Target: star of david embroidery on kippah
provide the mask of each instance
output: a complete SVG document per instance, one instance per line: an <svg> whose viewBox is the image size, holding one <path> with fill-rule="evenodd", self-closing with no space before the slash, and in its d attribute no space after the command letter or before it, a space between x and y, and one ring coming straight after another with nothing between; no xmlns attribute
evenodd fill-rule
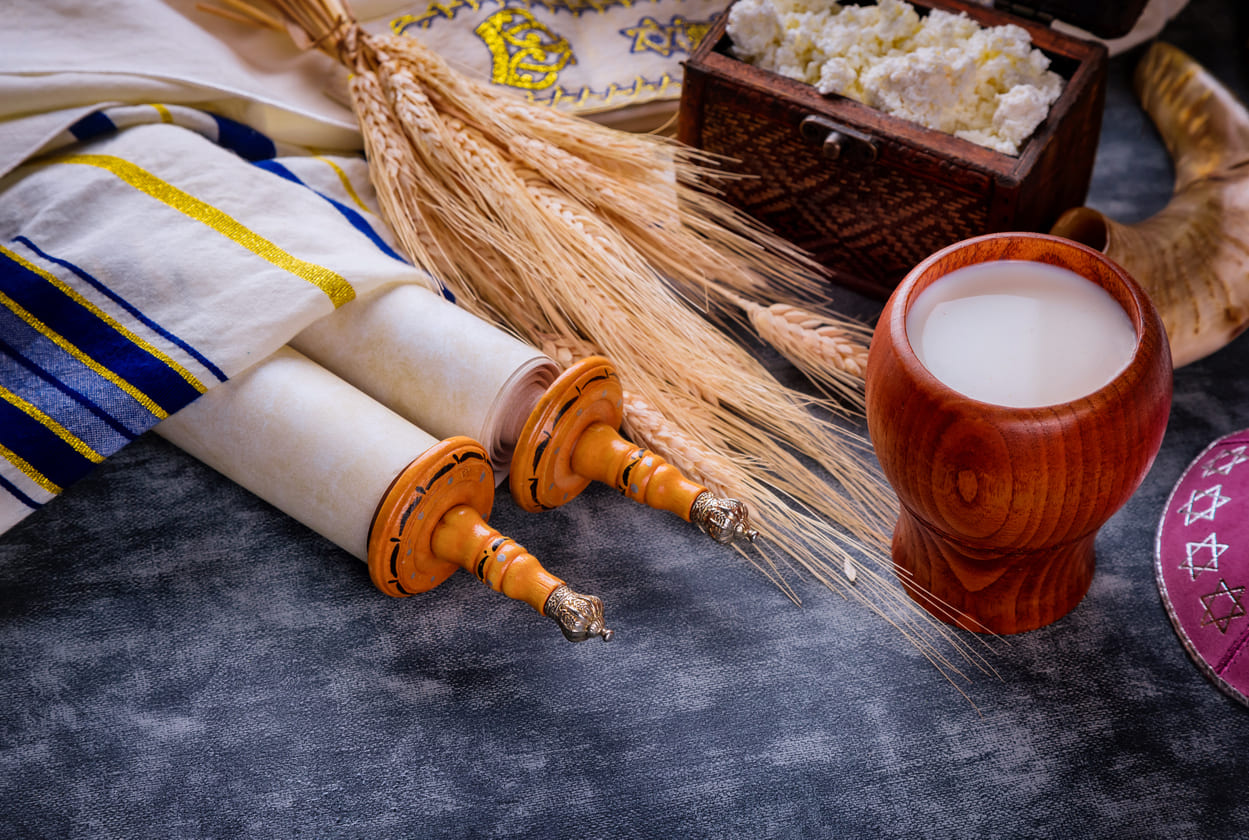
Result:
<svg viewBox="0 0 1249 840"><path fill-rule="evenodd" d="M1227 549L1229 545L1218 543L1215 532L1211 532L1205 539L1199 542L1186 542L1186 560L1178 567L1188 571L1192 580L1196 579L1202 571L1218 571L1218 557ZM1201 557L1208 548L1208 557Z"/></svg>
<svg viewBox="0 0 1249 840"><path fill-rule="evenodd" d="M630 51L635 53L649 51L656 52L665 57L670 55L674 49L673 29L661 23L652 17L647 16L642 18L637 26L621 29L621 33L634 40Z"/></svg>
<svg viewBox="0 0 1249 840"><path fill-rule="evenodd" d="M1225 633L1232 619L1245 615L1245 609L1240 600L1244 590L1244 586L1229 587L1224 579L1220 579L1218 588L1213 592L1199 597L1206 608L1200 623L1203 627L1212 624L1216 625L1221 633ZM1216 604L1222 613L1215 616L1214 611Z"/></svg>
<svg viewBox="0 0 1249 840"><path fill-rule="evenodd" d="M1178 510L1185 515L1185 525L1189 525L1200 519L1214 520L1217 509L1232 500L1221 494L1221 485L1215 485L1208 489L1200 492L1192 491L1188 502Z"/></svg>
<svg viewBox="0 0 1249 840"><path fill-rule="evenodd" d="M1234 448L1221 450L1204 464L1202 472L1203 477L1209 477L1217 473L1226 477L1236 465L1249 461L1249 445L1243 444Z"/></svg>
<svg viewBox="0 0 1249 840"><path fill-rule="evenodd" d="M633 41L630 51L634 53L655 52L667 58L675 52L690 52L696 46L711 25L708 21L691 21L677 14L672 18L670 23L665 24L649 16L643 17L636 26L620 30L621 34Z"/></svg>

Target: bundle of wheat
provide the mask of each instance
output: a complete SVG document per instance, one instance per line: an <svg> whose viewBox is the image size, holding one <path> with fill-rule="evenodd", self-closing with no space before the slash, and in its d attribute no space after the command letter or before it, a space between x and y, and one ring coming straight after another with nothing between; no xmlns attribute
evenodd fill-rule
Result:
<svg viewBox="0 0 1249 840"><path fill-rule="evenodd" d="M825 289L821 270L809 258L715 197L716 161L664 137L626 133L531 103L457 73L430 49L410 37L363 32L344 0L271 0L282 21L241 0L224 0L239 20L286 30L301 45L321 50L345 65L380 205L409 258L450 290L464 307L569 360L600 353L615 362L627 393L626 432L717 492L747 501L760 533L781 551L780 562L752 550L751 559L794 598L781 569L794 562L830 587L860 600L911 636L930 658L948 665L930 639L944 633L900 591L888 568L887 534L896 502L871 462L870 445L836 418L837 404L784 386L741 344L713 322L750 324L804 369L822 370L837 397L859 400L867 331L861 324L797 311Z"/></svg>

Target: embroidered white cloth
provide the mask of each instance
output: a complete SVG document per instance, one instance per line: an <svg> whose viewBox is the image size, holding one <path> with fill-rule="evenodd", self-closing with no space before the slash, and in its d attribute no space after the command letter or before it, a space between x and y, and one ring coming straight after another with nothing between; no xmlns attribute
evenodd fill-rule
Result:
<svg viewBox="0 0 1249 840"><path fill-rule="evenodd" d="M345 71L318 51L300 52L284 34L236 23L197 9L198 0L118 0L89 4L76 0L17 0L5 6L5 26L0 28L0 175L36 152L43 144L100 104L170 103L195 106L249 125L277 141L325 149L360 149L359 131L344 94ZM724 5L723 0L460 0L429 3L395 0L360 0L351 6L367 31L393 31L424 40L466 73L508 87L529 97L631 127L649 127L673 116L679 94L680 64Z"/></svg>
<svg viewBox="0 0 1249 840"><path fill-rule="evenodd" d="M682 77L682 64L727 5L726 0L457 0L407 3L363 2L354 7L365 29L371 32L391 31L421 40L466 74L512 89L531 99L633 131L659 128L675 116Z"/></svg>

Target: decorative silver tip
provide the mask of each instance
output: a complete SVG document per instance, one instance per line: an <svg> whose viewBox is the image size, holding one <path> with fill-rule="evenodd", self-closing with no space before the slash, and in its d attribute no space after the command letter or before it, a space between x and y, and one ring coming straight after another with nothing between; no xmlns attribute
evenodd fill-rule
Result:
<svg viewBox="0 0 1249 840"><path fill-rule="evenodd" d="M615 632L605 626L603 603L597 596L580 594L574 591L565 584L561 584L552 591L544 604L543 613L557 623L568 641L579 642L595 637L600 637L606 642L612 639Z"/></svg>
<svg viewBox="0 0 1249 840"><path fill-rule="evenodd" d="M748 508L745 503L736 499L719 497L705 490L695 500L691 509L690 520L717 542L723 544L729 544L741 538L753 543L759 532L750 525Z"/></svg>

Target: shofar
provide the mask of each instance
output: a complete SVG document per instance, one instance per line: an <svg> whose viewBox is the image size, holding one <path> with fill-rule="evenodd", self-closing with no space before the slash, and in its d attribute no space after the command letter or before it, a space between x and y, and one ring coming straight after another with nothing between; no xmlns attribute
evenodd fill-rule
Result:
<svg viewBox="0 0 1249 840"><path fill-rule="evenodd" d="M1155 123L1173 160L1176 176L1174 195L1165 208L1150 218L1131 225L1121 224L1088 207L1075 208L1061 217L1050 232L1096 247L1124 267L1147 291L1161 315L1168 334L1175 368L1193 362L1225 346L1249 326L1249 113L1240 101L1192 58L1173 46L1158 42L1151 47L1137 68L1134 85L1143 107Z"/></svg>

